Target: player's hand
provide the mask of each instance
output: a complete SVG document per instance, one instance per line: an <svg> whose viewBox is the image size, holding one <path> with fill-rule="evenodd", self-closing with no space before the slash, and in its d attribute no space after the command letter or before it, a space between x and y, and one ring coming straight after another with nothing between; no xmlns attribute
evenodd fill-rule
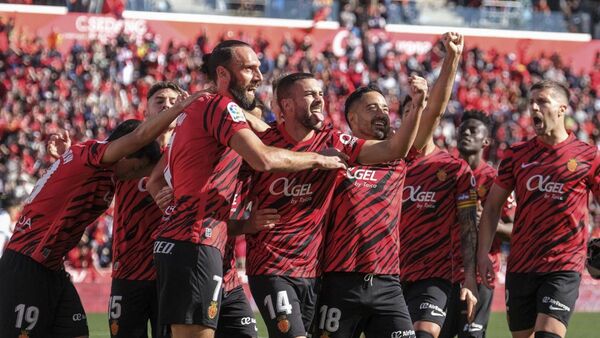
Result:
<svg viewBox="0 0 600 338"><path fill-rule="evenodd" d="M69 149L71 145L71 140L68 131L62 130L57 133L51 135L48 141L47 146L47 153L56 160L65 153L67 149Z"/></svg>
<svg viewBox="0 0 600 338"><path fill-rule="evenodd" d="M454 56L458 56L462 54L464 47L464 37L462 34L455 32L448 32L443 34L442 38L442 42L447 52L448 53Z"/></svg>
<svg viewBox="0 0 600 338"><path fill-rule="evenodd" d="M475 276L465 276L465 281L461 288L460 293L460 297L461 301L466 302L466 314L468 322L471 323L473 322L475 317L476 307L478 300L477 284Z"/></svg>
<svg viewBox="0 0 600 338"><path fill-rule="evenodd" d="M482 280L482 282L486 287L491 289L493 283L495 279L495 273L492 262L486 252L485 254L478 254L477 259L477 264L478 272Z"/></svg>
<svg viewBox="0 0 600 338"><path fill-rule="evenodd" d="M428 90L428 86L427 81L422 77L413 75L409 77L408 82L410 90L410 95L415 103L415 104L424 105Z"/></svg>
<svg viewBox="0 0 600 338"><path fill-rule="evenodd" d="M268 230L273 228L280 220L280 216L277 209L261 209L256 211L252 211L249 219L244 228L243 233L246 234L253 234L264 230Z"/></svg>
<svg viewBox="0 0 600 338"><path fill-rule="evenodd" d="M166 186L165 186L156 194L155 198L155 202L162 211L165 211L168 206L172 203L173 199L173 191L170 187Z"/></svg>
<svg viewBox="0 0 600 338"><path fill-rule="evenodd" d="M192 94L188 94L187 92L183 91L178 97L173 107L176 107L176 109L183 110L188 107L191 103L195 102L200 97L208 95L206 91L199 91Z"/></svg>
<svg viewBox="0 0 600 338"><path fill-rule="evenodd" d="M328 148L319 152L320 156L316 169L332 170L337 169L345 169L348 167L347 162L350 159L347 155L341 152L334 148Z"/></svg>

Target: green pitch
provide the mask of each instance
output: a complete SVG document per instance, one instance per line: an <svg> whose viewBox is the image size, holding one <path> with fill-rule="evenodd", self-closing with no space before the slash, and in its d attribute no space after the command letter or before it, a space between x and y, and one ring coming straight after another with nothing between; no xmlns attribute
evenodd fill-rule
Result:
<svg viewBox="0 0 600 338"><path fill-rule="evenodd" d="M575 313L570 323L567 338L590 338L599 336L600 328L600 313ZM489 324L487 338L509 338L511 337L507 326L504 313L492 313L491 319ZM109 334L106 314L99 314L95 313L88 316L88 321L90 332L90 338L104 338L109 337ZM267 338L266 329L259 315L258 318L259 338Z"/></svg>

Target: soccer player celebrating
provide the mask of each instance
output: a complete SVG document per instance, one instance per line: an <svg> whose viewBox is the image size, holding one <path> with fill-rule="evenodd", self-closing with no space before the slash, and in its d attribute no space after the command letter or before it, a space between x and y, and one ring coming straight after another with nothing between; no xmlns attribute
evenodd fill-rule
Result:
<svg viewBox="0 0 600 338"><path fill-rule="evenodd" d="M476 227L476 198L472 173L466 162L456 158L436 147L431 132L422 141L423 146L422 151L415 147L409 157L404 189L400 230L400 276L403 283L404 294L414 326L417 338L438 337L446 315L447 300L449 295L453 268L451 261L453 241L460 241L465 259L464 266L465 270L475 270ZM466 302L468 312L471 318L476 301L476 280L466 280L461 291L461 300ZM462 52L462 45L448 44L447 49L456 49L458 53Z"/></svg>
<svg viewBox="0 0 600 338"><path fill-rule="evenodd" d="M203 96L180 115L167 152L165 174L166 182L172 184L174 203L168 220L160 225L157 232L158 238L154 246L154 255L158 273L159 295L159 323L170 326L173 337L213 337L217 325L223 279L223 258L227 235L227 222L236 185L235 181L243 158L256 171L294 171L306 169L336 169L345 168L345 164L340 156L324 156L311 152L301 153L265 146L249 128L242 109L251 110L256 106L255 90L262 80L257 56L248 44L234 40L226 40L217 45L211 54L205 55L205 70L216 85L217 94ZM165 183L165 179L155 169L146 187L155 198Z"/></svg>
<svg viewBox="0 0 600 338"><path fill-rule="evenodd" d="M483 151L490 143L491 120L484 112L476 110L464 111L458 131L458 148L461 158L467 162L472 170L477 186L478 214L485 202L497 173L495 169L486 163L483 159ZM459 338L484 338L486 331L491 309L493 290L482 285L480 279L477 280L478 300L473 322L469 322L460 300L460 288L464 278L464 270L455 267L452 278L452 290L448 302L447 316L441 331L440 337L449 338L458 335ZM498 233L502 238L509 239L512 228L512 222L509 218L508 213L505 212L498 228ZM500 240L497 235L489 255L494 264L494 271L498 273L500 266ZM462 266L462 253L460 241L454 241L453 246L453 266L458 267ZM507 205L505 210L511 207Z"/></svg>
<svg viewBox="0 0 600 338"><path fill-rule="evenodd" d="M586 257L588 194L592 192L598 202L600 195L600 157L596 147L577 140L575 136L567 132L564 122L569 103L569 91L567 87L554 81L544 80L532 86L530 92L530 109L536 137L528 141L511 146L500 164L497 177L486 201L481 218L477 256L479 272L485 285L490 287L490 281L494 275L493 264L488 256L503 205L510 193L514 188L517 202L506 276L506 302L509 327L514 338L532 337L535 331L535 338L554 338L565 337L568 322L577 298L581 275Z"/></svg>
<svg viewBox="0 0 600 338"><path fill-rule="evenodd" d="M122 180L145 176L160 156L158 145L154 141L169 125L181 111L199 96L193 95L179 102L162 114L156 116L143 123L135 120L126 121L119 125L105 142L93 140L72 146L47 171L37 183L27 201L7 249L0 262L0 336L47 335L66 337L82 337L88 335L87 320L79 298L63 267L63 258L68 251L77 245L86 227L90 224L108 208L113 196L115 178Z"/></svg>
<svg viewBox="0 0 600 338"><path fill-rule="evenodd" d="M402 199L402 189L406 172L406 162L401 160L383 164L350 168L345 172L340 172L331 205L324 249L324 271L321 293L319 300L318 329L315 336L344 337L354 337L363 332L369 337L414 337L415 333L403 295L399 279L399 223ZM355 137L375 140L386 139L391 136L388 106L383 95L377 87L369 86L358 89L349 96L345 105L345 115ZM450 50L443 63L439 78L431 90L429 104L423 112L414 147L421 147L419 140L425 139L433 130L435 122L444 111L452 89L460 54ZM454 33L446 33L443 38L445 44L462 44L462 37ZM415 77L411 79L413 89L427 84L424 79ZM421 101L418 97L409 108L416 109Z"/></svg>
<svg viewBox="0 0 600 338"><path fill-rule="evenodd" d="M113 233L113 267L111 293L109 303L109 324L111 337L147 337L148 321L150 321L152 330L152 337L160 337L162 333L157 322L158 312L158 304L156 280L156 271L154 266L152 253L154 241L152 235L161 222L163 214L147 191L146 187L147 177L133 180L121 181L116 182ZM172 107L183 92L179 86L172 82L158 82L151 87L147 95L147 102L146 117L150 118ZM168 132L159 137L160 146L164 146L164 140L168 139Z"/></svg>
<svg viewBox="0 0 600 338"><path fill-rule="evenodd" d="M277 226L247 236L247 271L251 290L267 326L270 337L305 337L310 327L315 311L316 294L315 289L316 279L320 274L320 266L325 217L331 202L337 172L307 171L296 173L255 173L252 180L250 199L257 210L276 210L279 218ZM277 82L277 96L283 122L259 135L266 144L298 151L322 151L333 147L347 154L351 163L375 164L404 158L413 143L423 106L416 103L417 108L409 114L398 132L391 137L383 140L363 140L334 130L323 125L323 95L321 86L311 73L294 73L284 77ZM422 99L427 87L415 86L415 91Z"/></svg>

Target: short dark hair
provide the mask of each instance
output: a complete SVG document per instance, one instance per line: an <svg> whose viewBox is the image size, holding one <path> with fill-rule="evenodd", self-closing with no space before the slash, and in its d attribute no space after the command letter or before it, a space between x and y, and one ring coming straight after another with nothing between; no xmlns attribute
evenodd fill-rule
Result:
<svg viewBox="0 0 600 338"><path fill-rule="evenodd" d="M173 90L179 94L182 94L183 92L182 88L174 82L170 81L160 81L151 86L147 94L147 100L148 100L157 92L164 89L169 89Z"/></svg>
<svg viewBox="0 0 600 338"><path fill-rule="evenodd" d="M569 103L570 99L570 93L567 85L557 81L549 80L543 80L536 83L531 86L530 91L531 92L535 90L551 89L563 96L566 100L567 104Z"/></svg>
<svg viewBox="0 0 600 338"><path fill-rule="evenodd" d="M407 94L402 101L400 106L399 109L398 115L402 118L404 113L404 108L412 102L412 97L408 94Z"/></svg>
<svg viewBox="0 0 600 338"><path fill-rule="evenodd" d="M491 131L492 127L492 119L489 117L490 116L481 110L473 109L469 110L467 110L463 112L463 114L461 118L461 124L468 120L472 119L480 121L486 128L488 130L488 134Z"/></svg>
<svg viewBox="0 0 600 338"><path fill-rule="evenodd" d="M298 72L300 73L292 73L281 78L276 81L276 88L277 102L280 108L283 108L281 104L281 99L287 98L291 96L291 90L294 84L298 81L306 79L315 79L314 75L310 73L304 73Z"/></svg>
<svg viewBox="0 0 600 338"><path fill-rule="evenodd" d="M225 40L220 43L214 48L212 52L204 55L202 59L203 63L201 67L201 71L206 74L211 81L216 81L217 76L216 74L216 70L218 66L225 66L229 64L233 57L233 52L234 48L243 46L252 48L250 45L242 41L236 40Z"/></svg>
<svg viewBox="0 0 600 338"><path fill-rule="evenodd" d="M160 147L156 141L152 141L152 142L135 152L127 156L126 158L136 158L140 159L147 158L151 164L157 163L161 156ZM121 123L115 128L107 139L107 142L110 142L120 138L134 131L142 122L134 119L130 119L125 121Z"/></svg>
<svg viewBox="0 0 600 338"><path fill-rule="evenodd" d="M348 116L351 108L354 103L362 98L366 94L370 92L376 92L382 95L384 95L382 91L381 91L379 87L373 84L369 84L369 85L361 87L357 89L348 96L345 102L344 107L344 111L346 122L349 124Z"/></svg>

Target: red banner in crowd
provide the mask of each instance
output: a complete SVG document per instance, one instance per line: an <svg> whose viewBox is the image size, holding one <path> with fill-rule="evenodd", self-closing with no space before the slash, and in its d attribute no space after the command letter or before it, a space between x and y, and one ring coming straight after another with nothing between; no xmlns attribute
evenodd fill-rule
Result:
<svg viewBox="0 0 600 338"><path fill-rule="evenodd" d="M202 31L206 33L209 43L214 43L224 36L228 38L239 38L241 33L245 36L261 36L270 43L269 53L273 54L278 53L281 42L286 35L298 40L309 39L316 50L321 50L330 45L337 56L345 55L349 32L338 28L336 23L272 19L164 13L126 12L123 15L126 19L118 19L113 16L74 13L66 14L15 13L1 12L2 22L6 22L7 18L14 17L15 23L14 36L38 36L56 44L60 50L67 51L76 40L82 42L92 39L107 41L122 32L129 34L140 40L147 36L154 36L154 41L164 48L170 41L177 43L188 43L194 41ZM595 54L600 52L600 41L569 41L569 35L562 34L560 39L552 40L553 33L530 33L534 38L527 37L527 33L514 35L514 31L493 31L494 36L484 36L480 33L470 35L473 30L455 28L459 31L465 30L467 48L478 47L482 49L494 49L502 53L514 53L516 58L526 61L537 57L542 53L559 53L568 65L575 66L575 71L588 70L592 67ZM435 29L425 30L416 25L412 31L410 26L391 26L386 30L370 31L369 41L383 40L390 43L392 48L400 52L421 54L427 52L439 37L438 33L432 33ZM0 48L7 48L6 39L3 35L0 42Z"/></svg>

